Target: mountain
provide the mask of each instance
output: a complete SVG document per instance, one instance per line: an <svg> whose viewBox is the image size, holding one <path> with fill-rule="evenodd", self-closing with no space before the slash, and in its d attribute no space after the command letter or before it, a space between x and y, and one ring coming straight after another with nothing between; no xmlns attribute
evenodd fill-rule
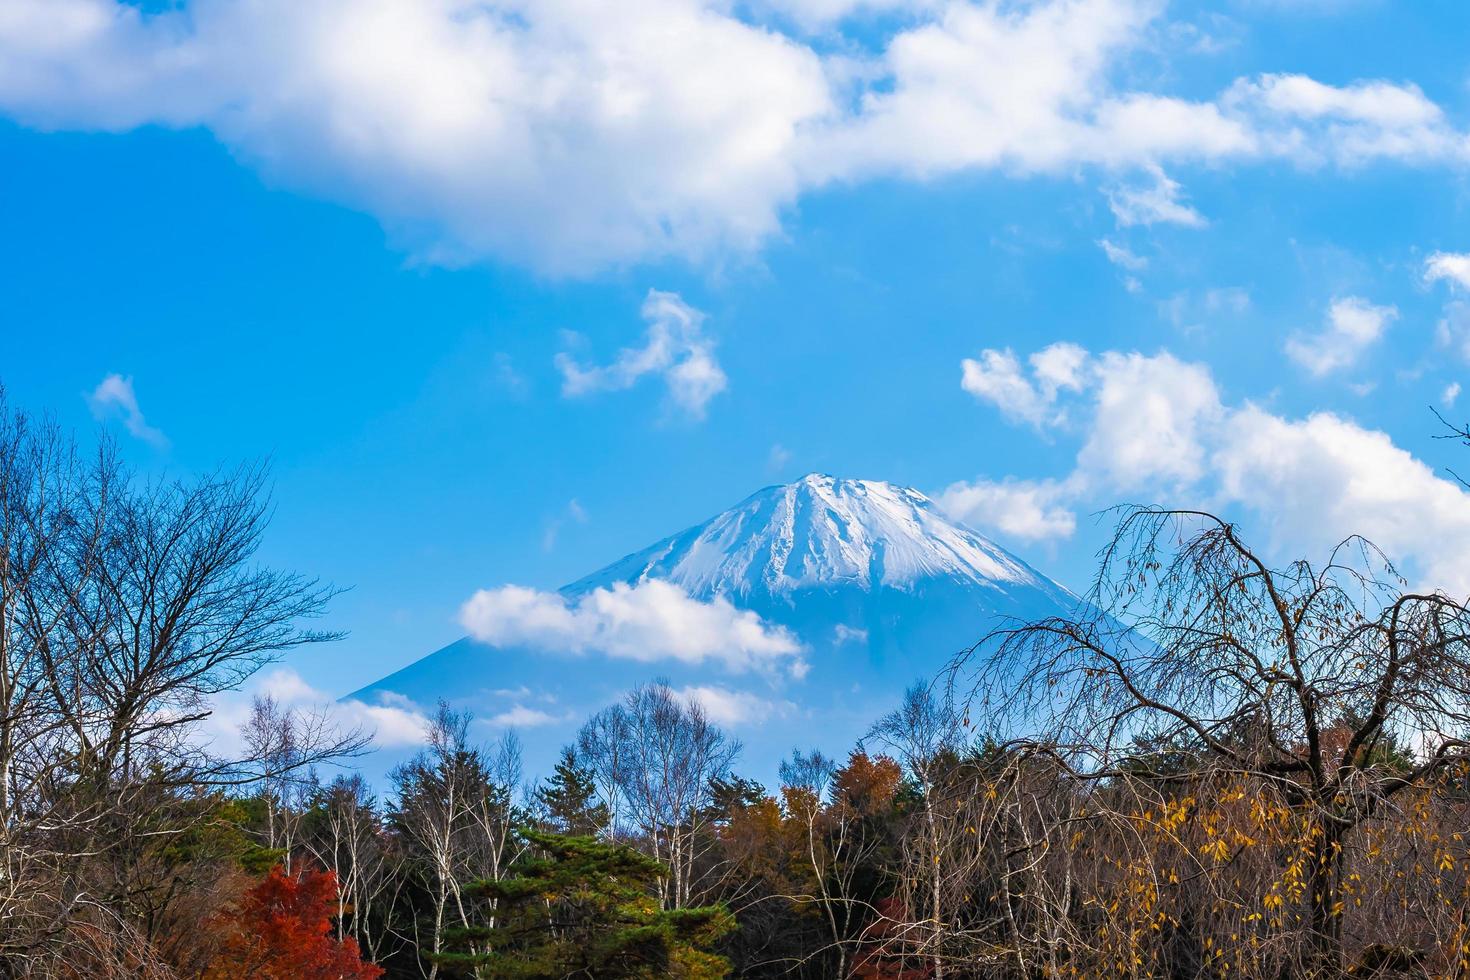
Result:
<svg viewBox="0 0 1470 980"><path fill-rule="evenodd" d="M937 579L1001 594L1031 589L1071 601L1074 597L989 539L946 518L930 498L916 490L878 481L840 479L813 473L794 483L763 489L720 515L623 559L566 587L563 592L575 594L619 581L632 583L650 578L671 580L697 597L791 597L810 590L914 591Z"/></svg>
<svg viewBox="0 0 1470 980"><path fill-rule="evenodd" d="M486 720L521 724L536 720L563 739L583 717L634 683L664 675L677 687L717 689L735 700L717 710L765 768L816 731L835 740L819 746L830 753L844 751L914 678L930 678L1003 619L1028 620L1071 612L1080 599L998 544L949 518L922 492L880 481L850 480L815 473L793 483L765 488L709 520L673 535L560 589L561 598L570 605L600 590L662 579L701 601L724 599L799 637L810 669L802 679L726 675L708 664L619 660L595 654L487 646L467 637L350 696L366 701L406 697L425 705L441 697L469 705Z"/></svg>

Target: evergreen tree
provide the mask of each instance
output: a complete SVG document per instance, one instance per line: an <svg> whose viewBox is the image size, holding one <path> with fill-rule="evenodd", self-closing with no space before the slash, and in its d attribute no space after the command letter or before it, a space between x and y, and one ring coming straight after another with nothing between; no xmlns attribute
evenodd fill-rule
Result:
<svg viewBox="0 0 1470 980"><path fill-rule="evenodd" d="M474 882L465 891L469 897L495 902L493 927L458 930L450 941L450 951L435 958L446 969L477 977L529 980L574 977L710 980L727 976L731 964L708 948L735 927L734 920L723 906L663 910L654 896L656 879L669 873L664 865L626 846L606 843L590 838L525 831L525 837L542 855L523 860L515 877Z"/></svg>
<svg viewBox="0 0 1470 980"><path fill-rule="evenodd" d="M597 801L595 783L591 772L580 763L573 749L566 746L545 787L539 791L539 798L546 808L549 825L559 833L571 836L597 836L609 825L610 815L607 805Z"/></svg>

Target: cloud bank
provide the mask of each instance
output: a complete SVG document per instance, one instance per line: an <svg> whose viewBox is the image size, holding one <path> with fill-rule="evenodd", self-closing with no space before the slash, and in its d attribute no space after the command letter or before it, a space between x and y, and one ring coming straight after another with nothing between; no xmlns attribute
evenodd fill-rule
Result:
<svg viewBox="0 0 1470 980"><path fill-rule="evenodd" d="M1470 494L1403 449L1385 434L1328 411L1291 419L1249 402L1226 404L1207 366L1180 360L1168 352L1083 352L1076 388L1053 385L1035 363L1049 348L1032 357L1029 373L1011 352L985 351L978 362L1018 366L1007 387L964 388L1017 422L1038 418L1048 428L1071 431L1082 440L1071 471L1055 480L957 483L941 494L941 502L957 517L1034 539L1071 535L1070 507L1086 502L1094 506L1137 497L1177 505L1244 509L1279 552L1294 554L1327 548L1350 534L1362 534L1409 567L1419 583L1464 595L1470 590Z"/></svg>
<svg viewBox="0 0 1470 980"><path fill-rule="evenodd" d="M1307 168L1355 167L1376 161L1461 166L1470 154L1466 137L1414 83L1364 79L1337 87L1291 72L1236 79L1209 99L1120 84L1122 66L1159 43L1163 5L1155 0L933 0L775 0L739 7L717 0L660 0L621 6L574 0L377 0L346 5L330 0L193 0L153 13L121 0L0 0L0 111L25 125L46 129L125 131L147 125L205 129L273 182L372 213L418 259L446 263L504 259L555 275L577 275L637 261L749 253L780 232L783 214L808 190L887 175L922 180L966 170L1065 175L1083 166L1101 171L1120 223L1204 223L1167 167L1276 160ZM904 15L849 23L852 14L901 8Z"/></svg>

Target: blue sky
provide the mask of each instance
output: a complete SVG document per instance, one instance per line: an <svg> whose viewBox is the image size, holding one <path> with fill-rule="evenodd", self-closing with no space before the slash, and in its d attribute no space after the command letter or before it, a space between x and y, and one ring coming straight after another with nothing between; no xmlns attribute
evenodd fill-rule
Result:
<svg viewBox="0 0 1470 980"><path fill-rule="evenodd" d="M551 589L724 508L758 487L816 470L918 486L1067 585L1084 584L1100 536L1090 514L1125 499L1219 507L1285 556L1363 530L1391 549L1418 582L1470 590L1470 502L1444 471L1470 466L1438 433L1430 405L1454 415L1469 356L1470 8L1455 2L1240 0L1206 6L1121 0L1039 0L1033 3L658 0L616 16L589 2L185 2L127 6L108 0L0 0L0 286L0 374L13 400L83 429L112 427L140 469L187 473L262 455L273 461L277 510L266 557L351 587L330 614L351 639L288 664L315 690L347 693L460 636L458 608L475 589L513 583ZM645 306L665 294L683 321Z"/></svg>

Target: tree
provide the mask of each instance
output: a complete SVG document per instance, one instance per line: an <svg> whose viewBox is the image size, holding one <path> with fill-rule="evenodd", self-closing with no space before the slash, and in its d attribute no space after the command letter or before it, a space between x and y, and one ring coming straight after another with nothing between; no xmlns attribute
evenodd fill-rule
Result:
<svg viewBox="0 0 1470 980"><path fill-rule="evenodd" d="M1280 841L1275 897L1256 920L1303 927L1294 969L1334 976L1343 966L1343 921L1352 906L1353 834L1390 810L1398 799L1464 765L1470 748L1470 613L1444 593L1407 591L1385 557L1361 538L1347 539L1319 567L1304 560L1274 569L1245 544L1234 525L1205 513L1134 507L1124 512L1102 559L1095 587L1073 616L1000 629L974 655L976 699L993 723L1017 733L1012 748L1057 759L1077 778L1128 793L1154 779L1193 790L1159 797L1147 812L1164 806L1175 837L1205 809L1198 852L1212 865L1228 866L1259 842L1236 815L1248 804ZM1154 745L1174 746L1166 771L1153 770ZM1411 761L1393 748L1406 743L1419 747ZM1188 764L1178 764L1179 747L1187 748Z"/></svg>
<svg viewBox="0 0 1470 980"><path fill-rule="evenodd" d="M338 939L351 934L368 958L380 963L389 949L392 901L402 883L401 864L384 829L378 805L361 774L338 777L318 794L304 820L305 847L314 859L337 877L339 887L335 917Z"/></svg>
<svg viewBox="0 0 1470 980"><path fill-rule="evenodd" d="M337 880L330 871L307 870L299 876L289 875L279 866L245 895L223 953L205 974L207 980L233 980L248 977L258 980L375 980L384 973L379 967L362 961L354 938L339 939L332 935L332 919L337 903Z"/></svg>
<svg viewBox="0 0 1470 980"><path fill-rule="evenodd" d="M240 785L254 779L249 759L216 758L203 748L198 724L212 713L212 697L233 688L285 651L337 637L305 625L321 614L335 590L307 577L260 565L256 558L270 513L264 469L252 465L191 480L141 480L125 468L109 441L87 456L56 426L10 409L0 388L0 973L40 974L79 955L79 946L128 950L128 969L143 970L137 950L155 947L171 904L180 901L177 866L157 860L172 838L184 838L211 810L196 803L211 789ZM361 735L334 733L298 747L289 765L302 767L361 748Z"/></svg>
<svg viewBox="0 0 1470 980"><path fill-rule="evenodd" d="M817 751L796 753L779 767L786 821L795 826L806 871L804 891L791 897L816 906L825 920L829 940L816 958L833 961L827 965L832 976L846 976L861 921L875 898L881 876L880 858L888 842L895 799L903 773L895 760L882 756L872 757L860 748L853 751L841 768Z"/></svg>
<svg viewBox="0 0 1470 980"><path fill-rule="evenodd" d="M537 795L546 812L546 818L552 829L569 836L597 836L608 826L610 818L608 805L597 800L597 789L593 773L580 762L574 749L568 746L564 748L552 775Z"/></svg>
<svg viewBox="0 0 1470 980"><path fill-rule="evenodd" d="M412 944L421 952L421 968L427 977L436 977L447 928L467 929L475 924L473 904L466 901L463 889L472 880L502 877L514 858L511 828L519 817L511 799L521 775L520 743L509 734L490 755L471 745L468 733L472 715L453 711L442 701L427 730L429 747L392 773L398 803L390 819L405 842L410 873L418 880L427 909L419 910L410 927Z"/></svg>
<svg viewBox="0 0 1470 980"><path fill-rule="evenodd" d="M698 703L682 699L663 681L636 687L621 702L596 714L578 733L578 753L602 791L612 814L612 833L626 827L636 834L655 860L666 864L670 875L660 881L659 897L666 908L680 908L693 902L700 854L714 840L707 827L713 782L727 775L741 745L715 726Z"/></svg>
<svg viewBox="0 0 1470 980"><path fill-rule="evenodd" d="M527 830L524 835L539 854L524 860L511 877L480 881L466 889L467 894L497 904L496 926L461 930L452 937L456 948L437 957L448 969L488 978L675 978L690 980L725 977L730 964L709 948L734 925L723 906L663 909L655 895L658 882L668 879L670 869L631 848L586 837L570 837Z"/></svg>
<svg viewBox="0 0 1470 980"><path fill-rule="evenodd" d="M876 723L871 734L894 752L907 769L919 795L919 811L924 819L920 845L909 864L917 870L909 879L922 882L925 894L922 906L927 913L932 975L940 980L945 976L945 962L942 947L945 931L947 859L953 853L955 842L947 832L954 825L946 817L954 812L955 806L942 806L939 797L945 775L953 769L963 732L960 716L949 702L935 696L928 685L920 682L908 688L899 707ZM903 903L893 903L892 908L905 908Z"/></svg>

